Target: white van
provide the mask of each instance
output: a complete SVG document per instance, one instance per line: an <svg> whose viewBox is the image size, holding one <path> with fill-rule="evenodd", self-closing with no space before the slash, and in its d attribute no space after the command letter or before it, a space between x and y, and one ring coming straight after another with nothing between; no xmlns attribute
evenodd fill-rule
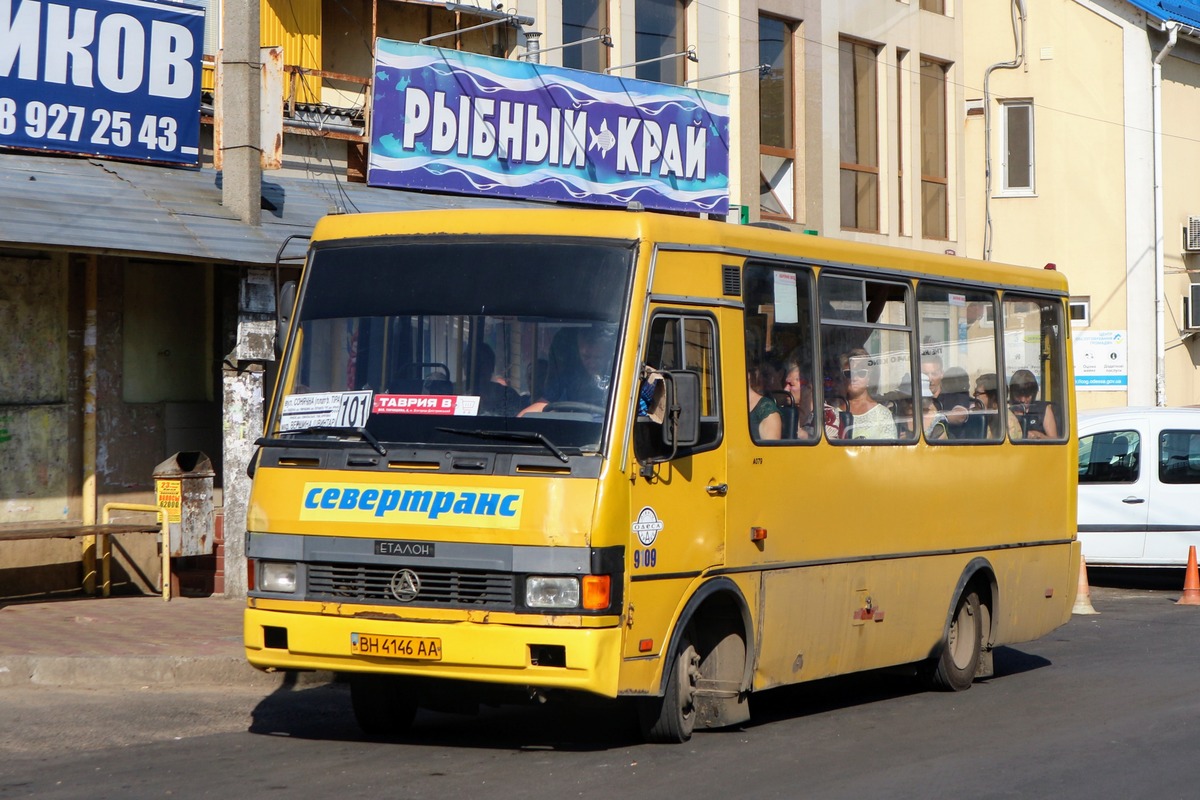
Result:
<svg viewBox="0 0 1200 800"><path fill-rule="evenodd" d="M1200 548L1200 408L1129 407L1080 412L1078 419L1079 444L1078 535L1087 564L1154 567L1186 565L1190 544Z"/></svg>

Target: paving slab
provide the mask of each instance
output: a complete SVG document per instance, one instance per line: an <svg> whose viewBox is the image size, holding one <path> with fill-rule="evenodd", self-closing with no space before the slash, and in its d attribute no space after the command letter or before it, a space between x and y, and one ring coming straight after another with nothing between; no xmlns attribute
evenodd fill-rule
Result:
<svg viewBox="0 0 1200 800"><path fill-rule="evenodd" d="M242 619L245 602L217 597L200 598L180 597L165 601L159 596L124 596L104 598L82 597L36 602L19 602L0 606L0 687L23 685L68 686L135 686L252 684L267 687L284 682L284 674L259 672L246 662L242 644ZM332 673L302 673L291 678L307 684L332 681Z"/></svg>

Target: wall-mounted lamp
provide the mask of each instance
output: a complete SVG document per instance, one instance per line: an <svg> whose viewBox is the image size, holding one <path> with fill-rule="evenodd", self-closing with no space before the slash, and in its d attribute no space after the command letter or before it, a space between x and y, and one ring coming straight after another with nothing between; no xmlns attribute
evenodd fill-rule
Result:
<svg viewBox="0 0 1200 800"><path fill-rule="evenodd" d="M691 62L698 63L699 59L694 45L688 47L687 50L675 53L631 63L607 68L604 73L609 74L615 71L674 58L685 57Z"/></svg>
<svg viewBox="0 0 1200 800"><path fill-rule="evenodd" d="M769 75L773 68L772 65L764 63L756 66L698 78L685 81L684 85L692 84L727 76L753 71L758 71L760 74L760 79Z"/></svg>
<svg viewBox="0 0 1200 800"><path fill-rule="evenodd" d="M547 48L529 52L520 56L519 59L532 60L537 58L542 54L575 46L597 41L601 42L603 46L610 48L614 47L613 41L606 28L603 32L598 35L566 43L555 47Z"/></svg>
<svg viewBox="0 0 1200 800"><path fill-rule="evenodd" d="M492 10L476 6L452 2L446 2L445 6L446 10L457 13L474 15L490 21L480 24L426 37L419 40L419 44L426 44L432 41L500 24L508 24L514 27L529 26L533 25L535 21L533 17L519 15L514 12L507 12L499 8Z"/></svg>

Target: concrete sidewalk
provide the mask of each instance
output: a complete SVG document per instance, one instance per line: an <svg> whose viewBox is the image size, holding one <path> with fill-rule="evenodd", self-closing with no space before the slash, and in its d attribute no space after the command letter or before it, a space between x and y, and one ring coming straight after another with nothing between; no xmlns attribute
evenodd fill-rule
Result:
<svg viewBox="0 0 1200 800"><path fill-rule="evenodd" d="M246 602L215 597L205 598L176 597L165 603L159 595L102 598L80 597L0 606L0 687L29 685L74 686L254 685L268 689L285 681L282 674L268 674L253 668L246 662L242 645L242 615ZM330 673L311 673L298 676L303 683L323 683L333 679Z"/></svg>

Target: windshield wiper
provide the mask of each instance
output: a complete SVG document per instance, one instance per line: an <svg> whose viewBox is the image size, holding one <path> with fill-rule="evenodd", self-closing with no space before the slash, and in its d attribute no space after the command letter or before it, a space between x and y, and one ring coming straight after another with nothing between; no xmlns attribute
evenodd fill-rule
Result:
<svg viewBox="0 0 1200 800"><path fill-rule="evenodd" d="M495 431L478 429L470 430L457 429L448 427L436 427L438 431L484 439L496 439L516 441L528 441L539 442L563 463L570 463L567 455L540 432L524 431Z"/></svg>
<svg viewBox="0 0 1200 800"><path fill-rule="evenodd" d="M358 436L367 443L381 456L387 456L387 451L373 435L364 428L344 426L312 426L303 428L276 432L276 437L295 436L309 434L353 434ZM278 438L265 437L256 441L256 445L278 441Z"/></svg>

